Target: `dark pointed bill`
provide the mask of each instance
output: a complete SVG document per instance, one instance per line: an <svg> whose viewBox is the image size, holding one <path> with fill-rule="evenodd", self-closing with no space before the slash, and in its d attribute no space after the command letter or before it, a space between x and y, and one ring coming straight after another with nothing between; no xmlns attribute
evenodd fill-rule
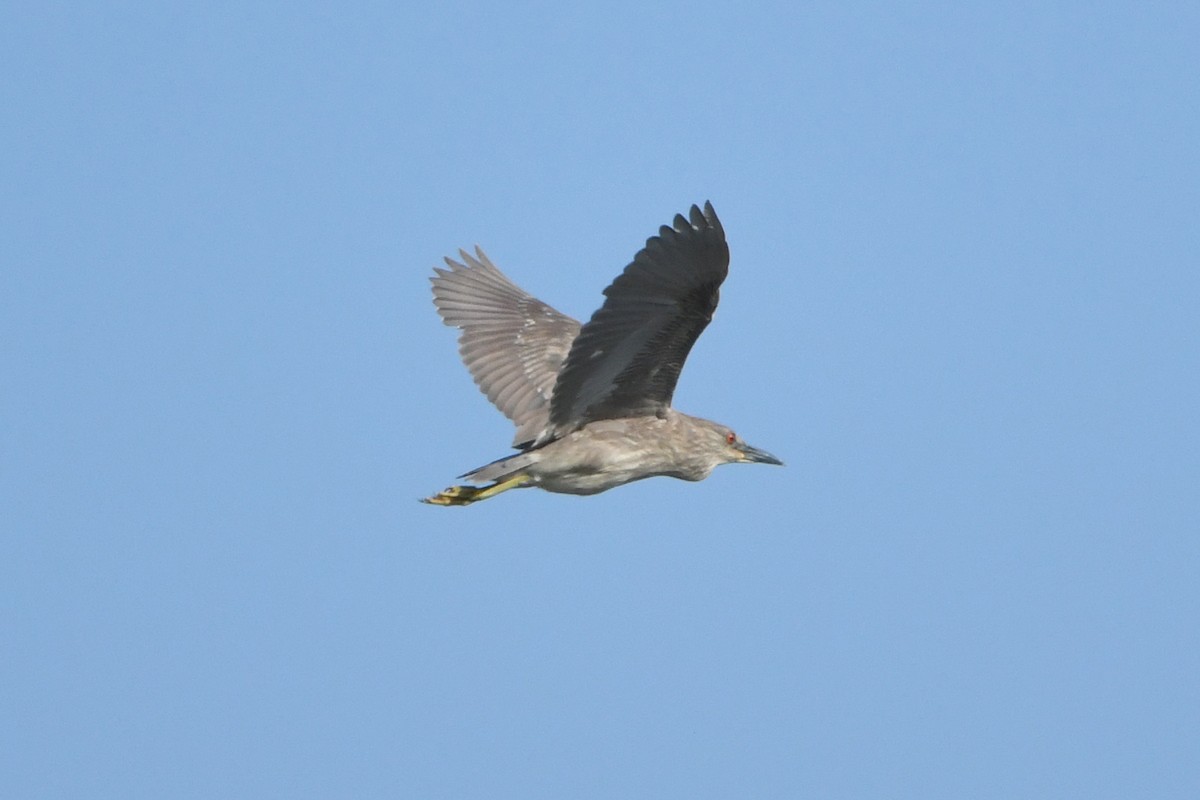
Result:
<svg viewBox="0 0 1200 800"><path fill-rule="evenodd" d="M765 451L749 445L744 445L740 448L744 456L744 461L748 462L778 465L782 466L783 462L773 455Z"/></svg>

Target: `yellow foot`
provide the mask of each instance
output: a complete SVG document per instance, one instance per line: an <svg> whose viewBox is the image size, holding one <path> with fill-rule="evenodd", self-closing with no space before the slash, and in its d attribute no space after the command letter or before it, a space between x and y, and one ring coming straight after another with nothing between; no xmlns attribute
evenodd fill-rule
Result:
<svg viewBox="0 0 1200 800"><path fill-rule="evenodd" d="M479 496L483 491L482 487L462 486L452 486L428 498L423 498L420 502L444 506L467 505L481 498Z"/></svg>
<svg viewBox="0 0 1200 800"><path fill-rule="evenodd" d="M443 506L462 506L486 499L509 489L522 487L528 485L528 476L522 473L484 487L478 487L461 485L449 487L431 497L421 499L424 503Z"/></svg>

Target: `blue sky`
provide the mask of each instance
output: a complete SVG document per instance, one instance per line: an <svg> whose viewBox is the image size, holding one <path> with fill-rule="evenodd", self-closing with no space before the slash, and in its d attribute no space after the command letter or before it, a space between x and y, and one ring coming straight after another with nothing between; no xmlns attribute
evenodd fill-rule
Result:
<svg viewBox="0 0 1200 800"><path fill-rule="evenodd" d="M0 32L4 270L0 270L0 501L3 509L0 794L7 797L914 797L1196 797L1200 789L1200 325L1200 55L1200 13L1188 4L692 4L440 4L16 4ZM719 312L693 352L674 399L681 410L719 420L787 462L786 468L726 466L699 485L657 478L586 499L520 491L462 510L415 502L508 450L511 426L474 388L431 304L427 278L443 256L478 243L517 283L563 311L586 319L606 285L661 223L705 198L719 211L733 254Z"/></svg>

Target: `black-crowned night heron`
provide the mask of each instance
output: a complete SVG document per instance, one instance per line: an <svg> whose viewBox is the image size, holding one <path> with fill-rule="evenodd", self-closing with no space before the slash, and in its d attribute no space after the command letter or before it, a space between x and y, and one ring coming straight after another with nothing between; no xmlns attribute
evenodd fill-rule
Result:
<svg viewBox="0 0 1200 800"><path fill-rule="evenodd" d="M670 403L685 358L713 315L728 268L729 252L722 226L709 202L702 209L692 205L689 219L677 214L671 227L663 226L605 291L606 300L585 326L539 301L514 285L477 246L474 256L460 250L461 262L446 258L449 269L437 268L432 281L435 306L446 324L460 328L460 353L479 388L518 427L513 446L520 451L459 476L485 486L453 486L423 501L438 505L466 505L514 488L535 486L553 492L589 495L650 476L668 476L696 482L707 477L716 466L727 463L783 463L768 453L748 445L727 426L677 412Z"/></svg>

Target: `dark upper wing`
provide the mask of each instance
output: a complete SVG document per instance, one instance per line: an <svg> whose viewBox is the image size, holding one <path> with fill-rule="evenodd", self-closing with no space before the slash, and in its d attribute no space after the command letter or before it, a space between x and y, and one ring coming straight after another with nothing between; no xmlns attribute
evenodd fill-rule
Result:
<svg viewBox="0 0 1200 800"><path fill-rule="evenodd" d="M550 402L558 372L580 327L579 323L529 295L514 284L493 265L478 246L475 258L461 250L462 264L446 257L447 269L435 268L436 276L431 279L435 306L446 324L460 328L459 349L463 360L477 384L493 404L517 425L514 446L526 444L539 436L548 425Z"/></svg>
<svg viewBox="0 0 1200 800"><path fill-rule="evenodd" d="M720 286L728 272L729 251L721 225L710 203L705 204L704 210L692 205L689 220L677 214L672 227L663 226L605 291L606 300L575 339L555 385L547 435L560 436L593 420L654 414L669 406L680 371L695 341L707 325L717 305Z"/></svg>

